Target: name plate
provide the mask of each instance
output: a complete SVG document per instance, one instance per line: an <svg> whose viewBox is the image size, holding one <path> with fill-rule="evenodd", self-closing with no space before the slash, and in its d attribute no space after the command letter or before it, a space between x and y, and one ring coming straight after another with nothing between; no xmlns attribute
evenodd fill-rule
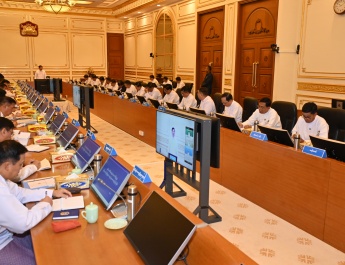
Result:
<svg viewBox="0 0 345 265"><path fill-rule="evenodd" d="M89 129L87 132L87 136L91 138L92 140L96 140L96 138L93 132Z"/></svg>
<svg viewBox="0 0 345 265"><path fill-rule="evenodd" d="M68 114L65 112L63 112L62 114L67 120L68 118Z"/></svg>
<svg viewBox="0 0 345 265"><path fill-rule="evenodd" d="M267 135L259 132L252 131L250 134L250 137L258 140L264 141L268 141Z"/></svg>
<svg viewBox="0 0 345 265"><path fill-rule="evenodd" d="M129 101L133 103L137 103L136 99L134 98L130 98Z"/></svg>
<svg viewBox="0 0 345 265"><path fill-rule="evenodd" d="M149 107L151 105L147 102L143 102L142 105L145 106Z"/></svg>
<svg viewBox="0 0 345 265"><path fill-rule="evenodd" d="M326 150L317 148L315 147L308 146L304 146L302 150L302 152L307 154L322 158L327 158L327 155Z"/></svg>
<svg viewBox="0 0 345 265"><path fill-rule="evenodd" d="M78 121L74 119L72 121L72 125L76 126L77 127L81 126L80 125L79 121Z"/></svg>
<svg viewBox="0 0 345 265"><path fill-rule="evenodd" d="M158 109L159 110L165 112L166 110L167 109L163 106L159 106Z"/></svg>
<svg viewBox="0 0 345 265"><path fill-rule="evenodd" d="M46 98L44 99L46 103L49 101L48 98Z"/></svg>
<svg viewBox="0 0 345 265"><path fill-rule="evenodd" d="M117 156L117 153L113 147L108 144L107 143L104 147L104 151L106 152L111 156Z"/></svg>
<svg viewBox="0 0 345 265"><path fill-rule="evenodd" d="M57 106L55 106L55 110L58 112L60 112L61 109Z"/></svg>
<svg viewBox="0 0 345 265"><path fill-rule="evenodd" d="M143 183L150 183L153 181L150 178L149 174L139 167L140 166L135 165L134 170L133 168L132 175L134 176L140 181Z"/></svg>
<svg viewBox="0 0 345 265"><path fill-rule="evenodd" d="M52 107L54 106L52 102L49 102L49 106Z"/></svg>

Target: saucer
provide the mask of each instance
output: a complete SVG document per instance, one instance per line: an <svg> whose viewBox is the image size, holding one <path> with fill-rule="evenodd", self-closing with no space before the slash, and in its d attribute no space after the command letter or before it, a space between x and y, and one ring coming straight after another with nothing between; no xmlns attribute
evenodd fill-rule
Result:
<svg viewBox="0 0 345 265"><path fill-rule="evenodd" d="M107 220L104 224L105 227L109 229L120 229L124 228L127 224L127 220L122 218L114 218Z"/></svg>

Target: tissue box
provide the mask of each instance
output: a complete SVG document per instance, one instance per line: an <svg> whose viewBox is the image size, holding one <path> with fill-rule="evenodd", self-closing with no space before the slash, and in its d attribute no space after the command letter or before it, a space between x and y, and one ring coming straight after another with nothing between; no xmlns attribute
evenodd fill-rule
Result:
<svg viewBox="0 0 345 265"><path fill-rule="evenodd" d="M48 127L44 124L40 124L36 125L37 124L31 124L33 125L28 125L28 131L31 132L36 132L42 130L46 130L47 128Z"/></svg>
<svg viewBox="0 0 345 265"><path fill-rule="evenodd" d="M56 179L56 188L58 189L63 188L67 188L76 187L82 189L87 189L90 187L90 183L89 176L86 174L80 174L79 173L78 178L72 179L68 179L69 175L65 176L58 176L54 179Z"/></svg>
<svg viewBox="0 0 345 265"><path fill-rule="evenodd" d="M35 145L36 144L51 144L56 143L56 139L55 136L50 136L45 135L41 136L35 136L33 137Z"/></svg>
<svg viewBox="0 0 345 265"><path fill-rule="evenodd" d="M73 150L67 150L69 151L61 152L51 152L51 160L53 164L58 163L69 162L74 154L75 154L75 151Z"/></svg>

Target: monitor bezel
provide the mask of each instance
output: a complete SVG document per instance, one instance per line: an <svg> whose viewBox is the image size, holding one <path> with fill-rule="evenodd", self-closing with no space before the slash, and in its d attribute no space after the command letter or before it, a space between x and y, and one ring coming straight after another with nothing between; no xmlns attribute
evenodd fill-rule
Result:
<svg viewBox="0 0 345 265"><path fill-rule="evenodd" d="M54 137L57 133L59 133L60 130L66 119L66 117L61 114L58 114L54 120L51 124L49 128L49 130L53 133ZM55 123L56 119L60 118L63 117L62 123L58 124ZM53 131L53 128L56 128L56 131Z"/></svg>
<svg viewBox="0 0 345 265"><path fill-rule="evenodd" d="M233 117L218 113L216 113L216 117L220 119L221 128L222 127L228 129L230 129L234 131L241 132L241 130L236 121L234 117Z"/></svg>
<svg viewBox="0 0 345 265"><path fill-rule="evenodd" d="M277 143L283 145L291 147L294 147L294 144L292 139L288 131L284 129L276 128L269 127L261 125L258 125L258 129L259 128L261 133L266 134L269 141ZM273 135L271 135L272 133L279 134L284 137L286 141L277 141L271 137ZM287 140L289 137L289 141Z"/></svg>
<svg viewBox="0 0 345 265"><path fill-rule="evenodd" d="M64 148L64 149L69 146L69 145L76 136L78 134L79 130L77 127L70 123L66 126L68 127L64 130L56 141L57 144L59 144L59 146ZM75 129L75 133L74 131L71 138L70 136L70 139L66 139L66 137L64 137L65 131L68 131L66 130L70 130L72 129L70 128ZM62 137L66 142L66 144L65 145L61 145L60 140Z"/></svg>
<svg viewBox="0 0 345 265"><path fill-rule="evenodd" d="M99 152L101 148L96 142L91 139L91 137L87 137L87 138L83 144L77 151L73 156L71 160L72 163L77 167L81 169L81 173L82 171L83 173L90 164L93 161L94 157L95 154L99 153ZM97 150L88 160L84 159L85 158L80 155L80 149L84 147L83 146L88 144L88 142L91 142L97 145ZM86 164L81 168L75 160L77 156L78 154Z"/></svg>

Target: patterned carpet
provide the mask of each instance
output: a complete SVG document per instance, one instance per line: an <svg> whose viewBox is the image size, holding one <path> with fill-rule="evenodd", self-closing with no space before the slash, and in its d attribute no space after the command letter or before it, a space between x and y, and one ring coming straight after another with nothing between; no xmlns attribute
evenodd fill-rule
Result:
<svg viewBox="0 0 345 265"><path fill-rule="evenodd" d="M276 265L308 264L321 265L345 265L345 253L341 252L256 205L216 183L211 180L210 189L210 206L223 217L223 221L216 223L210 225L211 227L253 259L259 264ZM155 184L160 185L163 179L163 157L157 154L153 148L94 115L91 115L91 124L100 132L95 136L104 143L107 143L114 147L119 155L132 165L138 165L148 172L151 178ZM177 198L177 200L189 210L194 211L198 204L198 192L181 181L175 180L187 193L186 197ZM68 114L73 118L77 118L77 109L72 106L72 111Z"/></svg>

